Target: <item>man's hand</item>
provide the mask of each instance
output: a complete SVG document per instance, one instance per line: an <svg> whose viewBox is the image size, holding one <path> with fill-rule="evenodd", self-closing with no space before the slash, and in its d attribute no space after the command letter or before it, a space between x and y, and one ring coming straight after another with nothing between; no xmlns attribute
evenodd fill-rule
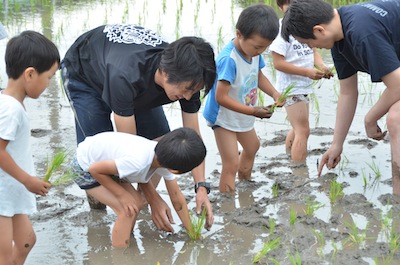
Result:
<svg viewBox="0 0 400 265"><path fill-rule="evenodd" d="M325 153L322 157L321 162L318 168L318 176L320 176L324 165L329 169L335 168L337 166L341 159L342 147L337 147L331 146Z"/></svg>
<svg viewBox="0 0 400 265"><path fill-rule="evenodd" d="M212 207L207 195L207 190L203 187L199 187L196 194L196 214L201 214L202 208L206 207L207 212L206 217L206 222L204 228L208 230L210 230L212 225L214 221L214 215L213 217Z"/></svg>

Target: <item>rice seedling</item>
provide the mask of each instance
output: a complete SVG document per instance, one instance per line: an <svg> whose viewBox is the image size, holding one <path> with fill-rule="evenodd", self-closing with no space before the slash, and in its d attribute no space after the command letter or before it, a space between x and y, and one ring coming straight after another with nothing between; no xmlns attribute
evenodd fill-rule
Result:
<svg viewBox="0 0 400 265"><path fill-rule="evenodd" d="M344 195L343 188L342 184L336 181L336 179L335 179L331 181L330 187L330 191L329 195L331 203L335 203L336 202L338 198L342 198Z"/></svg>
<svg viewBox="0 0 400 265"><path fill-rule="evenodd" d="M381 230L384 234L387 241L389 241L391 236L392 224L393 220L392 215L392 211L387 212L389 213L383 214L382 212L381 217Z"/></svg>
<svg viewBox="0 0 400 265"><path fill-rule="evenodd" d="M293 89L294 88L296 83L294 82L292 83L282 91L281 95L278 99L278 103L284 102L286 99L290 94L290 93ZM270 111L271 113L275 111L275 109L279 106L275 103L270 106Z"/></svg>
<svg viewBox="0 0 400 265"><path fill-rule="evenodd" d="M279 185L276 181L272 186L271 188L272 190L272 194L273 198L274 198L278 197L279 189Z"/></svg>
<svg viewBox="0 0 400 265"><path fill-rule="evenodd" d="M315 211L323 207L324 205L324 204L313 201L308 197L305 201L306 203L306 209L304 209L304 212L306 215L313 216Z"/></svg>
<svg viewBox="0 0 400 265"><path fill-rule="evenodd" d="M296 210L292 209L290 209L289 214L289 221L290 225L294 225L296 221L297 217L297 213Z"/></svg>
<svg viewBox="0 0 400 265"><path fill-rule="evenodd" d="M263 258L270 252L280 247L280 237L273 239L275 240L265 242L262 249L256 254L252 261L253 263L257 263Z"/></svg>
<svg viewBox="0 0 400 265"><path fill-rule="evenodd" d="M319 232L311 227L313 233L315 236L319 245L317 252L318 256L323 257L321 258L325 257L324 251L323 250L325 246L325 239L323 231Z"/></svg>
<svg viewBox="0 0 400 265"><path fill-rule="evenodd" d="M60 149L52 156L51 160L47 162L47 167L46 172L43 178L43 180L50 183L54 185L59 185L66 184L72 182L75 176L67 169L63 166L67 161L68 154L65 149ZM59 177L55 178L53 177L55 173L59 173L60 175Z"/></svg>
<svg viewBox="0 0 400 265"><path fill-rule="evenodd" d="M378 257L375 257L374 259L374 263L377 265L388 265L392 264L393 257L394 256L390 254L386 256L382 256L380 259L380 261Z"/></svg>
<svg viewBox="0 0 400 265"><path fill-rule="evenodd" d="M364 243L367 238L366 234L368 229L368 223L364 231L360 231L360 230L357 226L354 221L350 224L347 222L346 221L345 225L349 230L349 236L344 243L345 245L347 244L350 246L354 244L356 244L359 246L363 246Z"/></svg>
<svg viewBox="0 0 400 265"><path fill-rule="evenodd" d="M394 255L400 247L400 235L397 231L396 233L392 227L392 230L390 234L389 247L389 253L392 253L390 254Z"/></svg>
<svg viewBox="0 0 400 265"><path fill-rule="evenodd" d="M363 181L363 185L364 191L368 186L368 181L367 176L364 169L365 168L361 169L362 173Z"/></svg>
<svg viewBox="0 0 400 265"><path fill-rule="evenodd" d="M343 172L346 167L349 163L349 159L344 155L343 155L339 165L339 171Z"/></svg>
<svg viewBox="0 0 400 265"><path fill-rule="evenodd" d="M292 265L300 265L302 264L301 257L298 251L296 249L296 253L295 254L289 253L288 257Z"/></svg>
<svg viewBox="0 0 400 265"><path fill-rule="evenodd" d="M333 241L332 244L333 249L331 259L331 264L333 264L336 256L341 248L337 245L337 243Z"/></svg>
<svg viewBox="0 0 400 265"><path fill-rule="evenodd" d="M192 226L190 230L188 231L186 231L191 240L195 240L202 239L201 233L204 225L207 212L206 208L203 208L201 213L200 216L198 216L192 212L190 214Z"/></svg>
<svg viewBox="0 0 400 265"><path fill-rule="evenodd" d="M273 218L269 218L269 233L272 234L275 232L276 222L277 221Z"/></svg>
<svg viewBox="0 0 400 265"><path fill-rule="evenodd" d="M383 175L382 174L380 170L379 165L376 164L374 159L373 161L372 159L372 163L366 163L368 166L373 172L375 176L375 178L379 178Z"/></svg>

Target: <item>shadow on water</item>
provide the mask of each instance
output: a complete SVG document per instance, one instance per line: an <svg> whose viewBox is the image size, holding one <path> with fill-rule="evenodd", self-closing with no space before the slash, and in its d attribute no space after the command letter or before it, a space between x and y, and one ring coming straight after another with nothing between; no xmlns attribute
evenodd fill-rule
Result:
<svg viewBox="0 0 400 265"><path fill-rule="evenodd" d="M269 251L261 260L261 264L294 264L289 260L299 252L303 264L399 264L399 205L392 202L391 189L391 174L388 141L377 142L366 139L361 118L377 99L383 89L382 85L370 86L368 76L360 75L360 98L355 120L345 143L342 164L334 171L324 171L321 177L317 178L317 166L322 155L328 148L332 139L338 90L338 79L328 80L315 84L310 109L311 135L309 141L309 155L304 166L290 164L283 142L289 126L284 109L278 110L270 120L256 120L256 129L262 144L254 165L252 181L238 182L235 197L218 194L219 175L221 164L213 134L200 115L201 132L208 150L206 161L207 180L212 183L213 190L209 197L214 209L215 223L210 231L203 231L204 240L191 242L181 227L178 216L173 212L175 233L162 233L154 227L149 209L142 212L136 225L131 246L125 250L112 249L110 245L110 233L115 217L112 211L90 211L83 192L74 184L66 187L53 187L47 197L38 199L39 212L31 217L38 239L27 261L28 265L53 264L163 264L251 264L254 257L272 240L279 239L279 249ZM152 0L131 1L113 0L107 1L32 0L28 1L4 1L0 9L0 19L11 37L26 28L40 31L56 43L62 56L77 37L85 31L105 23L137 23L156 30L169 42L186 35L201 36L210 42L217 53L233 36L236 19L243 7L260 2L272 5L281 16L274 1L195 0L190 1ZM64 147L74 152L75 146L74 120L69 105L62 92L59 77L55 77L44 94L37 100L25 100L31 121L33 150L38 173L43 174L47 159L57 148ZM196 207L191 176L181 176L178 181L191 209ZM181 126L180 113L175 103L164 107L172 128ZM344 196L337 199L335 203L330 202L330 186L333 179L342 184ZM267 67L265 74L274 82L274 73L268 52L265 52ZM329 51L321 50L325 61L332 67ZM165 188L161 186L159 190L163 198L170 204ZM6 39L0 42L0 54L3 59ZM351 1L329 1L336 6L345 5ZM0 75L3 88L7 79L3 70ZM265 105L269 104L268 98L262 98ZM4 62L0 62L0 69L4 69Z"/></svg>

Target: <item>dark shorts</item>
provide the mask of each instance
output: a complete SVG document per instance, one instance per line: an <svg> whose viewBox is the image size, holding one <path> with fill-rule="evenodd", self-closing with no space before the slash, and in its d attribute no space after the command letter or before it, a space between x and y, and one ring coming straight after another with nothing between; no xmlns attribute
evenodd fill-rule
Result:
<svg viewBox="0 0 400 265"><path fill-rule="evenodd" d="M95 89L82 82L75 79L70 76L63 62L61 64L61 72L64 90L67 96L75 116L75 120L77 143L82 142L87 136L91 136L101 132L109 131L113 131L113 126L110 118L111 110L102 98L101 94ZM150 139L154 139L163 135L169 132L170 128L162 106L160 106L149 110L135 111L137 134Z"/></svg>
<svg viewBox="0 0 400 265"><path fill-rule="evenodd" d="M70 166L71 170L75 177L74 180L77 185L82 189L85 190L89 189L94 188L101 185L102 184L98 183L96 179L91 176L89 172L85 172L80 166L77 161L76 157L71 161Z"/></svg>

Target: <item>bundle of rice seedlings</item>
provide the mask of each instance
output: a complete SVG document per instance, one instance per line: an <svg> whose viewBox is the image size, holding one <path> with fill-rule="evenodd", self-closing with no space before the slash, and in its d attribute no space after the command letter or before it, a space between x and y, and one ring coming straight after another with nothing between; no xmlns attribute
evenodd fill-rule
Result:
<svg viewBox="0 0 400 265"><path fill-rule="evenodd" d="M289 96L291 91L292 91L295 86L296 83L294 82L292 83L282 91L281 95L278 100L278 103L285 101L288 96ZM269 106L268 107L271 113L275 111L276 107L278 107L279 106L275 103Z"/></svg>
<svg viewBox="0 0 400 265"><path fill-rule="evenodd" d="M204 226L207 212L206 208L203 208L203 209L200 216L198 216L195 214L191 213L191 220L192 226L190 230L188 231L186 231L189 236L192 240L195 240L202 239L201 233Z"/></svg>
<svg viewBox="0 0 400 265"><path fill-rule="evenodd" d="M52 157L50 161L48 161L47 165L47 169L45 174L43 178L43 180L50 183L54 185L59 185L66 184L73 181L74 177L74 175L67 169L63 166L67 160L68 154L65 149L59 149ZM54 176L56 172L59 177L55 178Z"/></svg>

